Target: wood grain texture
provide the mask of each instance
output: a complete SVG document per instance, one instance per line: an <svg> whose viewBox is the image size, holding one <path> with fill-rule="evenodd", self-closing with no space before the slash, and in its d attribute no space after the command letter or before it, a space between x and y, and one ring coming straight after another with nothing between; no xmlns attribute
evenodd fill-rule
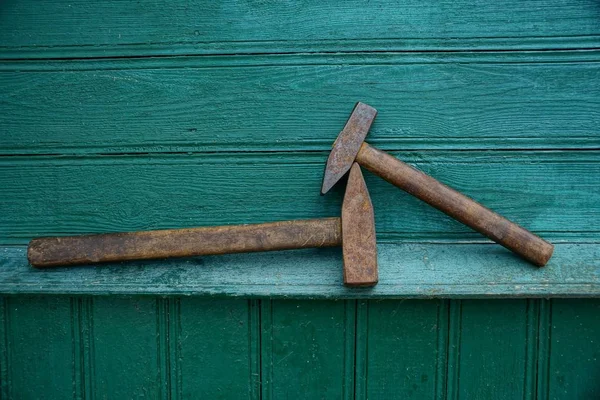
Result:
<svg viewBox="0 0 600 400"><path fill-rule="evenodd" d="M50 393L57 398L75 398L73 379L75 375L75 360L78 343L72 334L78 323L72 319L72 301L67 297L40 298L23 296L4 299L4 328L6 337L1 346L6 353L6 380L3 384L7 398L37 399L40 393Z"/></svg>
<svg viewBox="0 0 600 400"><path fill-rule="evenodd" d="M462 300L459 321L458 358L459 378L455 385L457 398L474 399L497 398L526 398L525 380L527 359L526 349L528 344L527 340L536 340L527 336L527 300L480 301L468 300Z"/></svg>
<svg viewBox="0 0 600 400"><path fill-rule="evenodd" d="M392 301L372 301L368 302L367 352L367 372L365 376L366 396L360 398L403 399L444 399L443 384L446 363L445 356L447 350L445 345L447 334L447 307L444 301L419 300L402 302ZM438 370L438 363L445 366Z"/></svg>
<svg viewBox="0 0 600 400"><path fill-rule="evenodd" d="M170 354L169 365L176 373L169 383L173 387L172 398L179 399L207 398L214 399L258 399L257 384L260 380L260 376L252 375L260 373L259 336L253 332L260 329L260 323L252 309L254 302L235 299L217 299L183 298L169 301L179 301L179 309L169 316L169 323L175 325L176 336L169 338L176 346L175 352Z"/></svg>
<svg viewBox="0 0 600 400"><path fill-rule="evenodd" d="M353 373L353 368L346 372L345 367L353 365L345 362L347 356L354 357L347 354L347 340L354 341L354 326L345 324L347 312L355 309L348 310L347 303L343 301L318 301L304 302L283 300L271 301L263 301L262 316L262 371L263 399L309 399L322 398L353 399L353 393L346 385L347 380L346 375Z"/></svg>
<svg viewBox="0 0 600 400"><path fill-rule="evenodd" d="M225 300L136 297L33 297L22 296L2 299L3 310L1 351L8 354L2 359L2 399L37 399L43 391L44 398L61 399L103 399L122 398L177 399L195 398L200 395L216 399L245 398L256 399L258 378L250 374L251 369L259 374L259 335L248 336L250 322L258 330L260 323L245 300ZM250 368L248 349L253 346L256 352L251 355L257 366Z"/></svg>
<svg viewBox="0 0 600 400"><path fill-rule="evenodd" d="M447 149L600 148L597 129L600 118L600 88L599 51L549 54L521 53L515 61L503 53L487 53L447 55L436 53L397 55L302 57L238 57L143 59L109 61L0 64L5 70L0 75L0 153L5 154L40 154L231 151L329 150L357 99L378 108L380 113L367 139L372 144L384 149Z"/></svg>
<svg viewBox="0 0 600 400"><path fill-rule="evenodd" d="M600 7L596 0L392 2L386 1L171 1L5 0L0 2L0 293L7 295L0 302L0 398L65 399L141 398L308 398L545 399L599 399L599 299L556 299L556 297L600 297L599 205ZM380 255L380 284L372 290L352 290L342 287L341 249L328 249L211 257L39 272L26 265L24 244L34 236L187 227L338 215L343 188L323 199L317 193L327 152L357 100L372 104L381 111L368 141L449 184L557 244L554 258L543 272L525 264L498 245L480 243L482 237L366 173L375 209Z"/></svg>
<svg viewBox="0 0 600 400"><path fill-rule="evenodd" d="M28 248L28 259L31 265L40 268L73 265L87 265L108 262L173 258L295 249L342 246L342 236L344 236L344 250L348 251L351 236L347 231L342 232L340 217L307 220L282 221L257 224L231 225L197 228L131 232L61 237L39 238L30 241ZM372 242L370 258L376 276L376 256L373 213L372 208L366 228L370 228ZM353 270L351 260L347 260L347 268ZM360 265L363 259L354 262ZM361 184L366 191L364 180Z"/></svg>
<svg viewBox="0 0 600 400"><path fill-rule="evenodd" d="M489 297L598 297L600 293L600 256L598 243L557 244L555 254L545 269L537 269L498 245L483 244L417 243L380 243L379 248L380 281L373 289L344 288L342 277L342 257L340 249L322 249L220 256L167 261L141 262L93 267L73 267L42 271L34 269L27 264L23 247L0 247L0 294L59 294L63 293L104 295L112 294L230 296L288 298L440 298Z"/></svg>
<svg viewBox="0 0 600 400"><path fill-rule="evenodd" d="M160 364L160 339L158 319L157 299L147 298L114 298L105 297L93 299L92 308L89 319L90 331L91 375L93 397L101 399L142 397L153 399L161 398L161 385L158 379Z"/></svg>
<svg viewBox="0 0 600 400"><path fill-rule="evenodd" d="M324 198L318 194L326 153L232 154L78 157L0 157L0 184L4 194L0 199L0 243L5 244L25 244L31 237L195 227L336 216L340 214L343 185ZM600 224L600 189L596 183L600 171L600 152L432 152L391 153L548 240L577 240L594 237ZM364 173L374 207L378 240L483 240L483 237L369 173Z"/></svg>
<svg viewBox="0 0 600 400"><path fill-rule="evenodd" d="M516 0L500 3L483 1L471 2L465 0L427 4L414 0L399 4L383 1L366 2L361 0L329 2L325 3L314 0L291 2L253 2L235 1L224 3L199 1L156 1L148 4L131 1L113 1L96 4L85 1L57 1L49 3L10 0L3 2L0 11L0 40L3 57L59 57L70 53L79 56L153 55L196 53L282 52L311 50L336 51L352 48L375 50L408 50L418 48L440 49L451 48L468 49L473 47L496 48L511 46L526 48L557 47L564 41L566 46L584 46L588 37L596 39L600 32L597 22L600 12L594 0L521 2Z"/></svg>
<svg viewBox="0 0 600 400"><path fill-rule="evenodd" d="M202 394L212 398L254 398L250 363L262 360L263 398L319 398L326 392L327 398L364 399L367 392L354 393L354 359L365 357L367 363L363 383L356 382L357 389L364 384L370 398L421 398L425 399L480 398L500 398L595 399L600 393L595 377L598 373L598 299L513 300L478 301L474 300L364 301L357 309L355 301L264 301L259 318L245 299L215 299L169 298L168 315L160 322L175 327L165 338L155 337L158 342L172 342L171 359L161 358L157 368L173 368L174 375L158 373L150 386L165 388L168 392L144 392L137 387L139 375L127 365L112 374L121 387L101 391L98 386L85 387L107 376L106 362L140 361L140 343L147 350L155 330L145 331L146 323L139 326L139 313L151 312L150 304L166 300L149 297L120 298L110 297L22 297L3 297L5 312L2 328L8 336L0 342L0 351L10 353L5 367L11 378L2 382L5 398L37 398L41 387L47 398L111 398L117 394L145 394L145 398L186 399ZM521 380L523 368L536 364L549 366L549 381L540 370L537 374L539 383L548 387L526 391L523 385L534 385L534 381ZM532 304L535 310L550 310L551 321L535 321L527 310ZM108 326L95 333L98 323L129 316L134 318L122 321L107 335ZM552 343L547 349L532 345L533 353L526 350L531 340ZM262 338L248 334L249 323L262 331ZM114 342L119 331L130 331L120 342ZM444 383L446 373L454 382ZM72 317L74 325L63 324ZM248 352L249 345L259 353ZM81 328L92 323L92 330ZM94 316L105 314L98 322ZM144 349L143 356L153 356ZM107 320L109 312L116 315Z"/></svg>
<svg viewBox="0 0 600 400"><path fill-rule="evenodd" d="M551 307L551 324L549 328L551 354L548 358L548 372L549 376L547 392L550 399L594 399L600 397L600 384L597 379L600 374L600 315L600 303L596 301L572 300L553 300Z"/></svg>

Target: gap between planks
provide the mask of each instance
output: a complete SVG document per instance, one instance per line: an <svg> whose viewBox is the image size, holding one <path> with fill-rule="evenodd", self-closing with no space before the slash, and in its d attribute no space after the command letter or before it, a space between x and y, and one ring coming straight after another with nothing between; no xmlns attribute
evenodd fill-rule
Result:
<svg viewBox="0 0 600 400"><path fill-rule="evenodd" d="M352 53L366 54L383 53L409 54L414 53L494 53L551 51L570 51L593 50L600 48L600 35L573 35L571 36L547 36L456 38L441 37L421 38L373 38L294 40L208 41L177 41L149 44L145 43L50 45L0 46L0 61L35 60L93 60L127 58L197 57L215 56L224 57L228 56L301 55L327 54L334 55Z"/></svg>

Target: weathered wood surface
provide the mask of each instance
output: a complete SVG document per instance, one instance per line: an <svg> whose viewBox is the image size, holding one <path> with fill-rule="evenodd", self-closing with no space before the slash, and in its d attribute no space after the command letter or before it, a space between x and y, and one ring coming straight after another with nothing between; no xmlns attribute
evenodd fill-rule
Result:
<svg viewBox="0 0 600 400"><path fill-rule="evenodd" d="M600 193L598 189L599 53L599 9L593 1L521 3L455 2L426 6L412 2L399 7L388 2L352 2L316 5L309 2L208 4L198 0L184 3L163 1L143 5L126 2L56 2L45 4L3 2L0 15L0 133L0 208L0 245L24 245L31 237L220 225L330 216L338 213L342 191L322 199L317 193L325 155L356 100L367 101L381 110L368 141L396 155L554 243L593 246L598 237ZM482 237L372 176L366 176L375 207L378 239L387 244L419 245L485 242ZM583 257L572 260L596 267L598 261Z"/></svg>
<svg viewBox="0 0 600 400"><path fill-rule="evenodd" d="M65 0L46 2L9 0L2 3L0 10L0 56L7 58L17 57L116 56L191 54L197 53L236 54L241 53L339 51L350 51L476 49L493 49L511 47L525 49L598 47L600 32L598 21L600 13L595 0L521 2L517 0L498 2L461 0L449 2L425 4L417 0L412 0L399 4L394 2L353 0L341 2L300 1L288 2L244 2L170 1L164 0L142 3L126 1L94 2Z"/></svg>
<svg viewBox="0 0 600 400"><path fill-rule="evenodd" d="M269 223L163 230L128 232L103 234L36 238L29 242L27 257L30 264L35 267L40 268L138 260L147 260L241 253L340 246L352 241L342 237L342 224L339 217L318 219L269 222ZM371 213L370 225L365 228L374 229L374 221ZM374 261L377 254L371 254ZM373 234L373 248L375 247Z"/></svg>
<svg viewBox="0 0 600 400"><path fill-rule="evenodd" d="M4 188L0 201L0 244L26 244L31 237L207 226L335 216L340 214L343 185L327 196L318 195L327 152L289 153L95 156L77 157L68 156L0 157L0 187ZM420 152L391 152L396 156L536 233L556 242L596 239L600 223L600 152L540 151L456 151L424 151ZM379 240L402 240L481 241L483 237L366 171L365 176L375 210L376 229Z"/></svg>
<svg viewBox="0 0 600 400"><path fill-rule="evenodd" d="M363 55L306 55L152 58L82 61L0 62L0 102L2 109L0 144L2 154L144 153L153 152L328 150L342 128L355 102L360 100L376 107L380 113L368 137L369 143L384 149L596 149L600 147L597 129L600 118L600 67L600 51L541 52L410 53L406 54L371 53Z"/></svg>
<svg viewBox="0 0 600 400"><path fill-rule="evenodd" d="M0 294L68 294L186 295L296 298L441 298L532 297L597 297L600 292L600 247L597 242L572 244L556 244L555 254L546 267L540 269L527 263L501 246L493 244L403 243L378 243L379 284L373 288L344 288L341 249L317 249L235 255L214 256L177 260L131 262L92 267L86 266L37 270L30 267L26 260L24 247L4 247L0 249Z"/></svg>
<svg viewBox="0 0 600 400"><path fill-rule="evenodd" d="M599 295L599 234L600 8L596 0L395 2L381 1L126 1L0 1L0 293L11 294L0 299L0 398L138 398L157 399L210 398L278 399L282 398L591 399L600 398L599 299L425 300L375 300L370 297L538 297ZM24 245L33 236L173 228L330 216L339 211L342 190L322 199L317 193L327 152L356 100L369 102L382 111L369 136L371 143L394 154L558 244L555 257L540 271L368 173L380 242L381 280L375 291L349 291L342 286L341 251L336 249L200 258L177 263L159 262L40 272L25 265ZM98 295L110 293L136 294L132 297ZM282 300L291 296L310 300Z"/></svg>

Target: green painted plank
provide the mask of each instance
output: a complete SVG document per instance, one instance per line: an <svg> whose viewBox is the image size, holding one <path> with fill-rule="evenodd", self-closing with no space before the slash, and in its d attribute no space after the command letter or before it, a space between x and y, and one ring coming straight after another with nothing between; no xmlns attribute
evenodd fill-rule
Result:
<svg viewBox="0 0 600 400"><path fill-rule="evenodd" d="M78 345L74 340L73 332L78 329L78 322L73 320L73 300L67 297L23 297L4 298L4 317L6 341L2 347L6 350L7 372L7 381L3 383L6 399L38 399L41 393L46 393L57 399L78 398L81 394L76 391L75 377L80 373L75 368L75 358L79 354Z"/></svg>
<svg viewBox="0 0 600 400"><path fill-rule="evenodd" d="M460 366L460 352L461 316L462 304L460 300L448 301L448 322L447 320L448 333L446 342L447 346L446 358L447 362L445 381L445 398L452 400L458 400L458 389Z"/></svg>
<svg viewBox="0 0 600 400"><path fill-rule="evenodd" d="M443 149L600 148L597 132L600 106L600 51L547 54L520 53L512 63L505 53L488 53L449 55L432 53L401 55L299 57L218 57L211 61L194 57L63 63L1 64L9 70L0 73L0 153L7 154L120 153L147 152L329 150L357 100L367 102L381 111L369 136L369 142L387 149Z"/></svg>
<svg viewBox="0 0 600 400"><path fill-rule="evenodd" d="M538 300L539 309L538 316L538 334L537 365L536 394L538 399L549 399L549 366L551 343L550 337L551 323L551 299L545 299L541 300ZM593 301L597 300L588 300Z"/></svg>
<svg viewBox="0 0 600 400"><path fill-rule="evenodd" d="M597 379L600 375L600 300L592 300L570 299L568 300L553 300L552 305L550 338L551 342L551 352L548 358L549 366L548 399L595 399L600 398L600 383Z"/></svg>
<svg viewBox="0 0 600 400"><path fill-rule="evenodd" d="M25 244L32 237L39 236L203 226L338 216L344 185L339 185L332 194L322 197L319 193L326 153L268 153L264 154L215 154L83 157L0 157L0 185L3 189L0 205L0 244ZM600 223L600 187L596 184L600 171L600 152L401 152L403 159L529 229L552 239L560 240L596 237ZM378 239L443 240L483 240L483 237L425 204L369 173L364 172L375 208Z"/></svg>
<svg viewBox="0 0 600 400"><path fill-rule="evenodd" d="M7 325L8 318L6 306L7 306L7 301L5 297L0 297L0 398L9 398L9 367L8 357L9 351L8 346L8 323Z"/></svg>
<svg viewBox="0 0 600 400"><path fill-rule="evenodd" d="M375 49L454 48L487 47L496 48L515 44L514 38L530 38L533 48L557 46L539 39L550 36L569 37L596 36L600 34L598 23L600 13L595 0L522 2L517 0L498 2L478 1L474 3L466 0L426 4L413 0L397 4L393 2L352 0L322 3L316 0L297 2L260 2L158 1L151 2L121 1L92 2L83 0L43 2L10 0L3 2L0 15L0 40L5 57L101 56L131 54L209 53L304 51L317 49L321 51L340 51L349 41L354 47L357 40L362 47L371 48L375 41ZM469 40L474 38L492 39L491 43Z"/></svg>
<svg viewBox="0 0 600 400"><path fill-rule="evenodd" d="M258 399L259 365L259 322L256 302L238 299L224 299L218 300L195 298L179 298L179 311L169 319L169 323L176 325L176 336L169 339L176 342L176 348L170 359L171 368L177 368L176 379L171 383L175 388L173 398L190 399L198 398L215 399Z"/></svg>
<svg viewBox="0 0 600 400"><path fill-rule="evenodd" d="M447 334L447 305L445 301L418 300L401 302L385 300L387 301L369 301L368 306L368 316L367 337L365 350L367 359L367 370L364 375L366 392L361 398L378 399L441 399L445 397L443 392L446 368L445 358Z"/></svg>
<svg viewBox="0 0 600 400"><path fill-rule="evenodd" d="M261 314L262 328L262 399L353 399L353 366L354 354L353 347L347 342L354 343L354 319L355 311L354 302L332 301L317 301L305 302L285 300L271 301L264 300Z"/></svg>
<svg viewBox="0 0 600 400"><path fill-rule="evenodd" d="M0 293L15 294L139 294L222 296L315 298L498 297L600 297L600 249L597 243L583 244L557 244L554 256L545 268L539 269L519 259L503 248L494 244L397 243L379 243L380 284L371 289L349 289L342 286L342 258L340 249L320 249L248 254L150 262L136 262L94 267L62 268L43 271L36 270L27 265L24 247L0 247Z"/></svg>
<svg viewBox="0 0 600 400"><path fill-rule="evenodd" d="M453 386L456 391L456 398L475 399L504 398L523 398L530 389L525 387L527 369L533 362L533 355L527 355L528 340L537 342L537 335L528 336L528 324L533 323L528 320L528 300L501 300L486 301L462 300L459 318L457 341L458 350L457 381ZM526 383L532 384L533 380Z"/></svg>
<svg viewBox="0 0 600 400"><path fill-rule="evenodd" d="M362 299L355 301L355 327L355 343L354 350L355 354L354 371L354 399L362 399L366 398L368 369L368 339L369 335L368 324L368 318L369 300Z"/></svg>
<svg viewBox="0 0 600 400"><path fill-rule="evenodd" d="M161 360L165 339L159 333L158 299L149 298L127 298L102 297L93 299L90 312L85 321L89 325L88 338L90 345L88 350L89 364L87 373L91 375L93 398L100 399L134 398L157 399L164 397L160 368L164 368L164 360Z"/></svg>

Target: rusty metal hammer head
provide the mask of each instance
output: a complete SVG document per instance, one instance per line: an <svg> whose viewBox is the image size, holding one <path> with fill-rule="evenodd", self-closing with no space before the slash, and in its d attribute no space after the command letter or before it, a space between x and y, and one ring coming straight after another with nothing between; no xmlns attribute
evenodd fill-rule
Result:
<svg viewBox="0 0 600 400"><path fill-rule="evenodd" d="M344 271L344 285L349 286L374 286L378 281L377 254L373 207L360 167L357 163L353 163L350 168L350 172L343 203L341 216L342 232L342 240Z"/></svg>
<svg viewBox="0 0 600 400"><path fill-rule="evenodd" d="M345 126L334 143L330 154L327 161L321 190L321 194L325 194L350 170L369 130L377 114L377 110L366 104L359 102L356 105Z"/></svg>

